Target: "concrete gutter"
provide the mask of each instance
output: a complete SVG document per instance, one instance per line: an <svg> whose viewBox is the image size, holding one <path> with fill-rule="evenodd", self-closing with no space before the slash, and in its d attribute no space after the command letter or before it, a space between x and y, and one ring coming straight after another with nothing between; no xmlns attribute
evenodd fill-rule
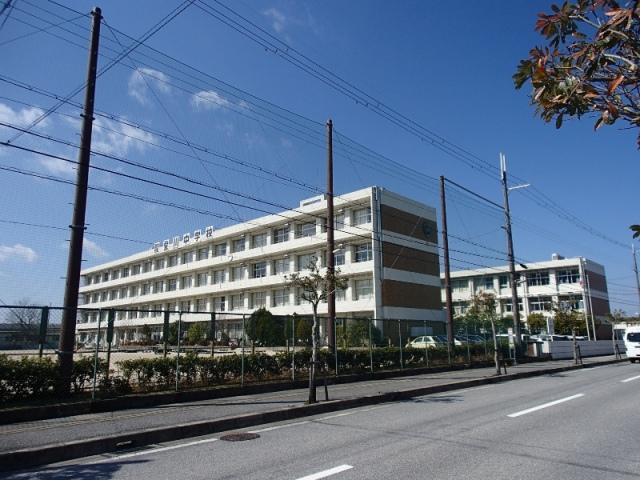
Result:
<svg viewBox="0 0 640 480"><path fill-rule="evenodd" d="M208 421L201 421L142 430L137 432L93 438L38 447L4 452L0 454L0 471L18 470L63 461L127 449L143 447L147 445L206 435L224 431L239 429L363 406L409 399L430 394L452 391L477 386L491 384L585 368L589 368L628 361L624 359L595 362L585 365L575 365L509 374L423 387L407 389L348 399L331 401L289 408L229 417Z"/></svg>

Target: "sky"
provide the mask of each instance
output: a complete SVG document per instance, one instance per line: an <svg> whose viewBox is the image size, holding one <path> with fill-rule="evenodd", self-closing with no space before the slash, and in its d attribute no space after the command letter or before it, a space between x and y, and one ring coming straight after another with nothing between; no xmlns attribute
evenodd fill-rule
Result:
<svg viewBox="0 0 640 480"><path fill-rule="evenodd" d="M537 12L550 10L548 1L506 2L362 1L196 1L114 65L110 63L180 4L180 0L105 2L102 11L99 69L111 66L98 77L92 163L83 264L84 268L145 250L154 242L211 225L217 228L289 208L325 189L325 122L331 117L335 127L335 192L341 194L375 184L439 208L438 177L442 175L500 204L503 200L498 174L499 152L505 152L511 183L531 183L531 187L511 192L515 255L521 263L546 260L555 252L567 257L584 256L605 266L612 306L634 315L639 309L632 268L630 224L639 222L636 195L640 169L635 131L622 124L593 131L594 118L566 120L559 130L535 117L526 88L515 91L511 77L517 65L542 38L533 30ZM0 125L0 141L55 157L0 145L0 302L62 305L75 172L77 153L83 97L81 90L26 134ZM16 0L0 31L0 123L23 129L58 102L50 94L64 99L85 82L91 1ZM506 264L502 212L449 186L447 194L453 269ZM244 20L275 44L277 49L241 35ZM409 122L406 129L376 113L376 108L391 108ZM366 104L345 93L344 84L370 96ZM311 67L305 72L288 55L302 55ZM341 86L315 77L345 81Z"/></svg>

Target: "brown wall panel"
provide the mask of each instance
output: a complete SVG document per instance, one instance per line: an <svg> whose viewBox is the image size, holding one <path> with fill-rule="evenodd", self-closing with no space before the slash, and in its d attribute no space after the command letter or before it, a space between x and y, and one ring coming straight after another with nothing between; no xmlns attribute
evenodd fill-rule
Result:
<svg viewBox="0 0 640 480"><path fill-rule="evenodd" d="M381 207L381 226L383 230L394 232L435 243L437 243L437 223L431 220L382 204Z"/></svg>
<svg viewBox="0 0 640 480"><path fill-rule="evenodd" d="M394 244L387 242L383 242L382 252L383 254L383 266L389 268L430 275L433 275L439 278L439 260L436 254Z"/></svg>
<svg viewBox="0 0 640 480"><path fill-rule="evenodd" d="M593 310L593 313L595 316L606 315L610 312L610 306L608 300L592 297L591 298L591 302Z"/></svg>
<svg viewBox="0 0 640 480"><path fill-rule="evenodd" d="M602 275L590 271L586 271L589 281L589 285L592 290L603 292L608 292L606 282L606 278Z"/></svg>
<svg viewBox="0 0 640 480"><path fill-rule="evenodd" d="M421 284L417 284L392 280L383 280L382 285L382 305L384 306L429 309L441 309L442 307L440 288Z"/></svg>

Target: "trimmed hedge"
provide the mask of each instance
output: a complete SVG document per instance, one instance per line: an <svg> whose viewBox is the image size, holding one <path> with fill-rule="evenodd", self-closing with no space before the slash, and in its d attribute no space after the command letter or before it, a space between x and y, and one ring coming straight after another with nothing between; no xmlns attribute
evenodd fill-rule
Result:
<svg viewBox="0 0 640 480"><path fill-rule="evenodd" d="M244 355L244 368L242 358L239 354L212 357L202 356L190 352L180 357L179 366L176 371L176 357L134 359L117 362L119 376L107 375L106 361L99 359L97 377L99 393L103 396L115 396L137 391L148 391L174 388L177 374L182 386L210 386L239 382L244 370L245 381L284 380L291 378L291 368L294 357L292 352L283 352L272 355L261 353ZM16 361L0 354L0 401L14 401L52 397L58 378L58 363L49 358L23 358ZM371 361L375 371L426 365L425 349L402 349L402 366L399 347L373 348L370 355L368 348L343 350L338 350L338 368L340 373L355 373L369 371ZM78 394L91 388L93 380L94 360L91 356L75 360L72 378L72 391ZM303 374L308 373L311 356L311 349L295 351L295 370ZM448 353L446 348L428 348L429 365L448 364ZM335 369L335 356L326 350L319 350L318 357L321 369L331 371ZM457 346L452 353L452 362L457 363L467 362L467 346ZM473 361L485 360L484 345L469 345L469 351Z"/></svg>

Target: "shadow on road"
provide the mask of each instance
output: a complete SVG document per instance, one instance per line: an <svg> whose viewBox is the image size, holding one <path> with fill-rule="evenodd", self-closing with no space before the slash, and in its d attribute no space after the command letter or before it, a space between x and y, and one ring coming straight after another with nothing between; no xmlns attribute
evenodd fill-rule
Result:
<svg viewBox="0 0 640 480"><path fill-rule="evenodd" d="M117 472L125 465L134 465L146 463L149 460L132 460L130 461L97 463L91 464L80 464L52 467L26 472L19 472L4 478L8 480L29 480L33 479L42 480L105 480L112 479Z"/></svg>

